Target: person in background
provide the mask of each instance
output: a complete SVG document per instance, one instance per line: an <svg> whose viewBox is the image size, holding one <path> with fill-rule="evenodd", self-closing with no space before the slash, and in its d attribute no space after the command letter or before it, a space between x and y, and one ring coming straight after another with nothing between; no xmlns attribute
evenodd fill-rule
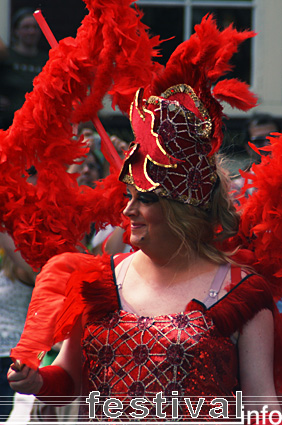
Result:
<svg viewBox="0 0 282 425"><path fill-rule="evenodd" d="M115 135L111 135L110 138L111 141L115 148L121 159L124 159L124 155L128 148L129 143ZM109 170L109 163L106 161L105 160L104 167L104 176L105 176L109 175L110 171Z"/></svg>
<svg viewBox="0 0 282 425"><path fill-rule="evenodd" d="M120 227L114 227L108 224L105 229L100 230L97 234L94 234L91 240L91 252L95 255L102 254L104 251L112 255L123 252L124 253L129 252L131 249L130 245L124 243L123 238L124 230ZM117 135L111 135L110 139L114 146L121 159L124 159L125 153L128 148L128 143L124 140L120 139ZM104 161L103 176L107 176L109 173L109 165L107 161Z"/></svg>
<svg viewBox="0 0 282 425"><path fill-rule="evenodd" d="M19 251L15 252L15 247L12 239L7 233L0 233L0 246L2 250L2 267L0 273L0 367L1 371L0 376L0 421L7 419L13 407L13 402L14 392L9 385L6 376L9 367L10 359L10 350L19 340L24 326L25 320L35 281L36 276L29 265L22 258Z"/></svg>
<svg viewBox="0 0 282 425"><path fill-rule="evenodd" d="M0 60L6 57L7 55L7 48L5 44L1 38L0 39Z"/></svg>
<svg viewBox="0 0 282 425"><path fill-rule="evenodd" d="M94 222L91 228L91 232L86 236L82 242L88 249L91 252L96 255L103 253L104 247L109 254L114 254L118 252L126 252L131 248L123 242L123 229L117 227L115 228L110 225L96 233L95 232ZM104 175L105 166L104 165L106 161L102 162L100 152L98 149L93 148L93 140L87 137L91 134L82 132L87 140L89 140L90 145L90 149L88 154L84 160L80 159L77 163L70 165L68 172L71 173L78 173L77 181L80 186L85 185L91 187L95 187L95 182L105 176ZM118 141L118 143L125 147L127 144L115 136L112 136L115 142Z"/></svg>
<svg viewBox="0 0 282 425"><path fill-rule="evenodd" d="M78 173L77 181L79 186L84 185L91 187L95 187L95 182L103 177L103 164L101 160L101 156L98 154L97 150L91 147L85 159L80 159L78 162L71 165L68 170L69 173Z"/></svg>
<svg viewBox="0 0 282 425"><path fill-rule="evenodd" d="M68 171L71 173L79 173L77 179L78 185L86 185L91 187L95 187L95 181L101 179L109 174L109 163L105 160L101 150L101 141L100 137L96 131L94 125L91 121L79 123L77 130L77 138L83 135L86 142L90 147L89 153L82 163L82 159L76 164L71 165ZM115 228L110 225L96 233L93 225L90 234L86 236L84 242L89 250L91 252L95 255L102 254L104 250L113 255L119 252L128 252L130 248L128 245L123 243L123 229L117 227ZM128 148L128 143L115 135L111 135L110 139L122 160L125 152Z"/></svg>
<svg viewBox="0 0 282 425"><path fill-rule="evenodd" d="M247 123L246 142L245 147L250 157L251 163L259 163L261 158L249 145L248 142L250 142L256 146L259 149L269 145L269 141L267 138L271 133L280 132L282 128L278 119L269 114L261 113L256 113L249 119ZM262 155L266 155L269 153L262 151L260 151Z"/></svg>
<svg viewBox="0 0 282 425"><path fill-rule="evenodd" d="M257 149L265 148L270 143L267 138L271 133L280 132L281 130L281 126L278 119L268 114L262 113L256 113L246 122L246 130L245 149L248 156L248 160L243 170L244 171L250 171L252 165L260 163L262 154L264 156L268 155L267 151L260 150L261 155L256 152L249 144L250 141ZM240 175L235 177L232 181L231 188L234 198L236 198L236 202L239 203L241 190L245 184L252 183L248 178L247 182L246 179ZM255 189L254 187L249 187L243 196L249 196Z"/></svg>
<svg viewBox="0 0 282 425"><path fill-rule="evenodd" d="M11 46L7 48L6 54L1 58L0 69L0 124L1 128L6 129L11 125L15 111L21 108L25 99L25 94L32 91L34 77L40 73L48 58L48 52L39 49L38 45L41 35L40 29L33 15L33 9L29 8L24 8L17 11L13 17L11 30L12 34L12 41Z"/></svg>
<svg viewBox="0 0 282 425"><path fill-rule="evenodd" d="M76 137L78 138L83 134L84 139L91 147L92 151L94 151L99 160L99 162L103 164L103 177L106 177L109 173L109 164L105 159L103 154L101 151L101 139L99 135L96 131L95 127L92 121L88 121L86 122L82 122L78 125L77 129L77 133ZM122 160L125 152L128 148L128 142L127 142L116 135L109 136L112 143Z"/></svg>
<svg viewBox="0 0 282 425"><path fill-rule="evenodd" d="M101 148L101 139L99 135L96 131L95 127L92 121L88 121L86 122L82 122L78 125L77 132L77 137L79 137L83 135L85 140L87 140L95 150L100 150Z"/></svg>
<svg viewBox="0 0 282 425"><path fill-rule="evenodd" d="M86 158L81 158L78 162L73 164L69 167L68 172L77 174L77 182L79 186L85 185L94 188L95 186L95 182L103 177L103 163L101 159L100 151L98 149L94 149L92 142L90 142L90 148ZM90 250L92 250L92 246L91 241L95 232L94 222L91 226L91 230L89 234L85 235L84 239L81 243Z"/></svg>

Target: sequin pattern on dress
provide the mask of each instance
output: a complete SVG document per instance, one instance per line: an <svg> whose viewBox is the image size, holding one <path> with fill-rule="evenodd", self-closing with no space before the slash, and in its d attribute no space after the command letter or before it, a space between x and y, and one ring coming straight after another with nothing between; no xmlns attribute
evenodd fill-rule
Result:
<svg viewBox="0 0 282 425"><path fill-rule="evenodd" d="M111 397L116 397L124 404L123 415L114 421L133 421L129 413L135 411L128 405L132 397L144 397L149 401L146 405L150 412L146 420L155 421L159 420L156 416L155 405L152 401L158 392L162 392L163 396L170 398L173 391L177 391L182 400L179 409L179 420L190 418L187 408L182 405L183 396L220 395L232 396L232 391L237 383L236 376L236 351L229 338L220 337L216 331L210 317L199 310L195 310L182 314L176 314L153 317L139 317L134 314L121 311L108 314L101 320L90 323L85 328L83 344L89 386L88 391L100 391L101 400ZM101 407L97 405L95 421L109 421L104 415ZM171 416L171 402L162 409L167 415L167 421ZM86 417L88 410L86 405L82 411ZM224 353L224 362L218 353ZM208 411L203 409L203 415L207 416ZM218 381L225 383L221 389ZM220 372L220 380L217 372L217 368Z"/></svg>

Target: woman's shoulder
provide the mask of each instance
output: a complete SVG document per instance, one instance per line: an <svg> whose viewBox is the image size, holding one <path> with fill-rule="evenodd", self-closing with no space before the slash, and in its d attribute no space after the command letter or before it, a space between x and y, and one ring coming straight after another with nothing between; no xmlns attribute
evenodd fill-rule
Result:
<svg viewBox="0 0 282 425"><path fill-rule="evenodd" d="M261 276L255 273L241 272L241 268L237 268L237 279L233 279L226 289L227 291L226 295L210 308L210 312L215 323L222 333L226 335L230 335L239 330L260 311L264 309L268 309L272 311L274 304L273 299L268 282Z"/></svg>

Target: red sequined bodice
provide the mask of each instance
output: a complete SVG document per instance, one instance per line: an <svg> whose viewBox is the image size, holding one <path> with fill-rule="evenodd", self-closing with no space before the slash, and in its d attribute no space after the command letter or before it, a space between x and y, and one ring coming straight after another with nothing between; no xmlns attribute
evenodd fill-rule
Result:
<svg viewBox="0 0 282 425"><path fill-rule="evenodd" d="M146 420L160 420L156 417L155 404L151 401L159 391L170 400L173 390L177 392L183 402L183 396L189 397L194 396L232 396L237 385L237 359L236 348L229 337L223 337L217 330L208 312L202 304L192 301L188 306L188 310L183 314L174 314L151 318L138 316L134 314L121 311L110 313L101 319L88 323L84 330L83 347L85 358L85 365L88 372L88 385L87 394L91 391L99 391L102 398L116 397L124 403L123 415L118 420L133 420L129 413L135 411L129 405L129 401L134 397L146 397L150 414ZM191 419L187 408L182 403L179 407L179 419ZM167 413L166 421L171 417L171 404L168 400L162 411ZM107 420L99 406L96 410L96 420ZM200 413L207 418L209 410L204 405ZM89 411L84 409L86 416Z"/></svg>
<svg viewBox="0 0 282 425"><path fill-rule="evenodd" d="M134 418L129 414L136 413L130 403L135 398L144 398L149 415L143 420L161 422L156 415L156 405L153 400L159 392L168 399L162 407L162 412L167 414L165 421L172 420L172 397L179 396L178 418L172 421L191 421L191 416L184 397L191 399L194 412L200 397L205 398L205 403L201 409L198 420L214 420L210 415L210 402L215 398L221 397L228 400L228 418L234 421L235 407L234 393L238 388L238 363L237 348L230 339L231 335L242 328L247 321L252 319L257 312L264 308L272 309L273 303L267 284L259 275L248 275L239 282L234 281L227 295L207 309L201 302L195 300L191 301L183 314L175 314L153 317L140 317L133 313L126 312L120 309L118 293L114 277L114 263L109 257L97 258L91 270L86 270L75 276L71 283L81 287L84 300L84 328L82 342L84 356L83 383L83 397L96 391L100 393L99 403L95 405L95 419L89 419L89 406L84 398L80 411L80 421L134 422ZM103 403L114 398L123 404L122 415L114 419L106 417L102 409Z"/></svg>

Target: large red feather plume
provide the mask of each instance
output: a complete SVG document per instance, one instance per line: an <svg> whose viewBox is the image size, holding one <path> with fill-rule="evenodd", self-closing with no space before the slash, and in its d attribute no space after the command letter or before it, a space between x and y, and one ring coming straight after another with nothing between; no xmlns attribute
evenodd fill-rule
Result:
<svg viewBox="0 0 282 425"><path fill-rule="evenodd" d="M121 71L124 78L131 78L135 74L135 83L126 94L120 84L115 93L115 103L120 104L123 111L128 109L136 87L149 82L156 66L152 61L155 47L159 44L159 37L150 38L147 27L141 22L141 15L136 8L130 7L131 0L86 0L89 13L84 19L75 39L69 37L60 41L58 46L50 50L50 58L40 75L35 79L33 92L27 95L23 107L16 113L12 126L6 131L0 131L0 148L1 152L0 165L1 180L0 187L0 218L3 230L12 235L16 245L28 263L35 268L41 268L51 256L67 251L74 251L94 220L98 228L110 222L114 225L121 222L122 196L117 202L113 202L113 193L118 200L122 185L115 176L111 176L102 185L104 194L100 195L100 184L95 191L88 188L79 188L74 175L67 173L68 166L87 152L86 146L79 140L73 140L72 124L82 120L88 120L94 117L102 106L103 97L116 81L121 81ZM32 165L38 170L38 183L34 186L28 182L26 170ZM107 197L106 193L111 194L112 198Z"/></svg>
<svg viewBox="0 0 282 425"><path fill-rule="evenodd" d="M252 252L252 263L258 272L267 278L272 286L272 292L274 296L278 298L282 296L282 287L281 283L282 273L282 200L280 194L282 191L282 177L281 173L282 165L282 135L279 133L274 134L269 138L270 144L269 148L271 155L261 157L261 163L253 165L251 171L242 174L250 183L243 188L243 192L248 189L249 184L256 188L250 197L240 196L242 214L240 227L238 236L235 239L235 244L239 244L246 249Z"/></svg>
<svg viewBox="0 0 282 425"><path fill-rule="evenodd" d="M169 87L181 83L185 83L192 87L195 92L208 110L213 122L213 132L211 142L213 146L213 150L211 154L218 150L221 144L223 136L222 129L222 107L217 100L223 100L232 106L243 110L247 110L255 106L257 102L257 98L249 91L249 86L245 83L241 82L236 79L219 81L212 89L212 85L221 77L233 68L230 63L231 58L238 49L239 44L256 34L252 31L247 31L239 32L231 25L222 31L218 29L215 21L212 15L206 15L200 24L195 26L195 33L186 41L179 45L171 56L164 70L156 75L152 83L148 89L149 94L159 95Z"/></svg>

